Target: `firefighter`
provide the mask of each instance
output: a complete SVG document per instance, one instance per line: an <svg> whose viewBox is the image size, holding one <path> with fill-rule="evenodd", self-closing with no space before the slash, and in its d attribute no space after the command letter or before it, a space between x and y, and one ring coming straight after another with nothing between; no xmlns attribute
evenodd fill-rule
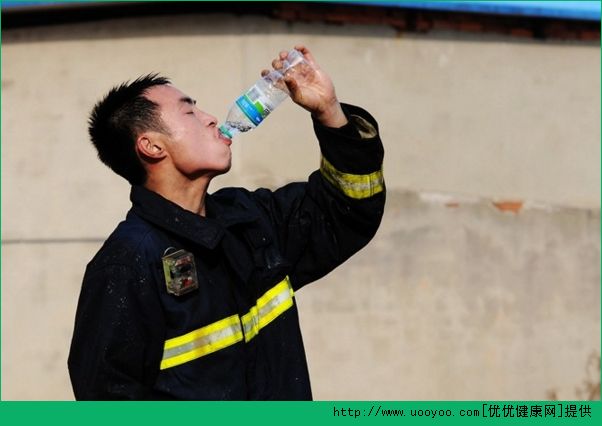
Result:
<svg viewBox="0 0 602 426"><path fill-rule="evenodd" d="M277 190L229 188L208 194L211 179L230 170L232 141L218 134L217 119L197 107L194 100L159 75L148 75L113 88L91 111L88 132L101 160L130 183L132 208L87 266L78 303L68 365L74 395L78 400L153 399L202 400L311 400L311 388L294 295L302 287L326 275L369 242L380 224L385 202L385 189L382 171L383 149L375 119L360 107L339 103L331 80L304 45L295 46L315 70L313 78L298 81L293 74L285 79L293 101L310 113L321 154L321 165L305 182L291 183ZM281 52L271 65L280 69L287 52Z"/></svg>

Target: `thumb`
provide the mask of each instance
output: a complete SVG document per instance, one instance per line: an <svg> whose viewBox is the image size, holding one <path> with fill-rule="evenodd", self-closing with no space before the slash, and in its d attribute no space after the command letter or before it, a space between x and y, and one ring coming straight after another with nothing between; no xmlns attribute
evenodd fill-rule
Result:
<svg viewBox="0 0 602 426"><path fill-rule="evenodd" d="M299 86L296 80L290 76L285 76L284 81L290 93L291 97L293 100L297 98L299 94Z"/></svg>

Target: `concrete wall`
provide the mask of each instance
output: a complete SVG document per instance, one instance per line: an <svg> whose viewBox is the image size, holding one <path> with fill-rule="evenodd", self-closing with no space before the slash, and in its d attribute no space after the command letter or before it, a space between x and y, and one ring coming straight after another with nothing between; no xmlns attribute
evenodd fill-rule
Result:
<svg viewBox="0 0 602 426"><path fill-rule="evenodd" d="M128 184L99 163L86 135L86 117L93 103L113 85L151 71L160 71L197 100L201 108L223 118L231 101L256 79L277 52L299 42L307 44L335 82L341 100L362 105L378 118L386 150L385 171L389 193L384 222L373 243L337 271L299 293L298 300L316 399L531 399L583 397L584 382L600 378L587 369L590 358L600 354L600 51L597 45L527 41L496 36L443 33L401 36L386 27L285 23L260 17L190 16L143 18L2 31L2 399L73 399L65 367L75 307L84 266L128 209ZM288 102L254 132L241 137L233 144L233 171L215 181L214 190L223 185L276 187L288 181L304 179L317 165L319 158L307 113Z"/></svg>

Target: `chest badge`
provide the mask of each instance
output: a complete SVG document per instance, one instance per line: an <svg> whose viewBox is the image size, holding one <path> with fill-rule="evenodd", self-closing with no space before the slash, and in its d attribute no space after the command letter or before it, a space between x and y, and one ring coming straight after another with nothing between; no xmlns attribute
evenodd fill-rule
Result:
<svg viewBox="0 0 602 426"><path fill-rule="evenodd" d="M176 249L170 247L165 251L165 255L162 257L162 261L166 284L167 292L174 295L179 296L183 295L197 289L199 285L193 254L184 250L172 251Z"/></svg>

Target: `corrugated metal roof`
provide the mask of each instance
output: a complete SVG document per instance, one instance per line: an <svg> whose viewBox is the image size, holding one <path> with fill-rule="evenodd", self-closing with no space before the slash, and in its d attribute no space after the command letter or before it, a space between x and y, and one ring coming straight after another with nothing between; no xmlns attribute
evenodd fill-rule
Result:
<svg viewBox="0 0 602 426"><path fill-rule="evenodd" d="M346 1L338 2L321 2L324 3L342 3L416 9L481 13L507 15L538 17L600 21L601 9L601 1ZM80 6L113 2L62 1L2 1L2 9L30 9L54 7L58 6L65 7Z"/></svg>
<svg viewBox="0 0 602 426"><path fill-rule="evenodd" d="M2 0L1 3L2 10L34 10L42 8L57 7L74 7L83 6L91 4L106 3L112 3L110 2L79 1L6 1Z"/></svg>
<svg viewBox="0 0 602 426"><path fill-rule="evenodd" d="M404 8L470 12L507 15L540 17L572 19L591 20L600 21L601 7L601 1L351 1L346 3Z"/></svg>

